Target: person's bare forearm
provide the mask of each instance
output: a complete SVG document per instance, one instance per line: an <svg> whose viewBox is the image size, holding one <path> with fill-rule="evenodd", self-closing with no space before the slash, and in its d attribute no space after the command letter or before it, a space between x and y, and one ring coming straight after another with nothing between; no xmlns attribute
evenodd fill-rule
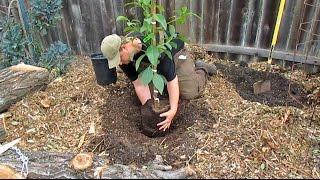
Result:
<svg viewBox="0 0 320 180"><path fill-rule="evenodd" d="M151 99L151 95L150 91L149 86L143 84L141 80L137 79L138 80L133 81L133 86L134 84L135 91L142 105L143 105L148 101L146 100Z"/></svg>
<svg viewBox="0 0 320 180"><path fill-rule="evenodd" d="M179 90L178 77L176 76L173 80L167 83L167 88L169 96L170 106L171 110L173 110L177 111L178 107L179 95Z"/></svg>

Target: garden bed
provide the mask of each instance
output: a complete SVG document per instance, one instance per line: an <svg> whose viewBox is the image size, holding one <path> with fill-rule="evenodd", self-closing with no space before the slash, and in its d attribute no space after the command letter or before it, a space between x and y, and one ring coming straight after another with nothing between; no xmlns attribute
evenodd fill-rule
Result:
<svg viewBox="0 0 320 180"><path fill-rule="evenodd" d="M35 151L70 152L91 152L107 155L111 164L116 163L142 166L147 162L153 160L156 155L162 155L166 164L171 165L176 168L189 165L196 171L198 177L209 178L320 178L320 149L320 110L308 103L307 94L313 89L320 86L320 76L307 76L300 71L283 71L279 68L269 76L272 83L272 91L266 94L258 95L253 94L252 83L264 78L266 63L254 63L245 68L233 62L218 59L205 53L202 49L195 46L193 50L195 55L217 65L219 72L217 76L210 78L206 87L204 96L198 99L190 101L182 101L179 112L172 128L167 136L156 138L149 138L140 133L137 125L140 120L140 105L132 85L123 73L118 73L118 80L116 84L103 88L96 84L93 70L89 57L78 56L78 60L74 62L66 75L49 84L45 91L38 92L25 98L8 110L13 116L5 120L8 133L7 141L22 137L19 147L25 150ZM289 83L291 87L291 97L288 93ZM290 83L289 76L294 82Z"/></svg>

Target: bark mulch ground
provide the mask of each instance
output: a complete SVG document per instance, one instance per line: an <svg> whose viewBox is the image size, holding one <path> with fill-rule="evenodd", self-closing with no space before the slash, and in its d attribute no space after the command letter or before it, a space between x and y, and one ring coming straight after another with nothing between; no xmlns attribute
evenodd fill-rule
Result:
<svg viewBox="0 0 320 180"><path fill-rule="evenodd" d="M166 163L175 167L190 166L197 172L197 176L203 178L320 178L320 117L319 98L316 93L320 86L320 75L307 75L300 70L291 71L275 66L272 73L268 77L272 83L272 92L258 95L253 94L252 84L266 77L266 63L253 63L246 67L240 66L233 62L216 58L208 54L202 49L196 46L191 47L195 56L218 66L219 73L208 81L204 94L201 98L189 101L182 101L179 113L169 133L165 137L149 138L139 132L138 125L141 117L140 112L140 105L131 84L124 74L119 72L117 83L106 87L101 87L96 84L95 77L90 59L86 57L79 56L70 68L68 73L49 84L46 89L29 96L11 107L8 112L13 116L5 120L8 133L7 141L22 137L19 147L25 150L38 151L69 152L91 152L108 155L110 163L132 164L138 166L154 159L155 155L162 155Z"/></svg>

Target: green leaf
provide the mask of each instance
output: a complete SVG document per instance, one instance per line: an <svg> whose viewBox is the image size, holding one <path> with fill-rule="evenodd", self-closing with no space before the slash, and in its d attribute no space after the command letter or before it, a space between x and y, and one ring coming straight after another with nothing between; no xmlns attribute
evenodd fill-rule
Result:
<svg viewBox="0 0 320 180"><path fill-rule="evenodd" d="M146 52L147 56L149 60L152 65L157 65L158 61L158 59L160 55L158 48L156 46L150 45L152 46L149 46Z"/></svg>
<svg viewBox="0 0 320 180"><path fill-rule="evenodd" d="M162 75L161 76L164 82L164 84L167 84L167 82L166 78Z"/></svg>
<svg viewBox="0 0 320 180"><path fill-rule="evenodd" d="M202 19L200 16L194 13L191 12L187 15L192 15L198 17L196 18Z"/></svg>
<svg viewBox="0 0 320 180"><path fill-rule="evenodd" d="M125 27L124 30L125 33L130 32L132 32L134 28L130 27Z"/></svg>
<svg viewBox="0 0 320 180"><path fill-rule="evenodd" d="M177 44L173 42L170 42L170 44L173 48L177 49Z"/></svg>
<svg viewBox="0 0 320 180"><path fill-rule="evenodd" d="M157 46L159 50L165 50L167 49L166 46L163 45L159 45ZM164 51L162 51L162 52L163 52Z"/></svg>
<svg viewBox="0 0 320 180"><path fill-rule="evenodd" d="M151 25L152 19L152 17L144 19L144 21L150 25Z"/></svg>
<svg viewBox="0 0 320 180"><path fill-rule="evenodd" d="M149 24L148 20L145 19L143 23L143 25L140 30L141 33L146 32L151 32L152 27L151 22Z"/></svg>
<svg viewBox="0 0 320 180"><path fill-rule="evenodd" d="M155 72L152 80L153 84L157 90L158 90L160 94L162 94L164 89L164 84L165 84L162 77L160 77L162 76L156 73Z"/></svg>
<svg viewBox="0 0 320 180"><path fill-rule="evenodd" d="M172 61L173 58L171 52L167 50L165 50L164 52Z"/></svg>
<svg viewBox="0 0 320 180"><path fill-rule="evenodd" d="M171 36L174 36L176 33L175 27L173 25L169 25L169 31Z"/></svg>
<svg viewBox="0 0 320 180"><path fill-rule="evenodd" d="M131 21L137 24L141 24L141 22L139 20L135 19L134 19Z"/></svg>
<svg viewBox="0 0 320 180"><path fill-rule="evenodd" d="M142 60L146 55L144 54L140 56L137 60L135 64L136 68L137 71L139 67Z"/></svg>
<svg viewBox="0 0 320 180"><path fill-rule="evenodd" d="M183 13L187 13L188 12L188 8L185 6L181 8L181 12Z"/></svg>
<svg viewBox="0 0 320 180"><path fill-rule="evenodd" d="M153 77L153 73L151 68L150 66L144 70L141 74L141 76L140 76L142 81L144 85L147 85L152 81Z"/></svg>
<svg viewBox="0 0 320 180"><path fill-rule="evenodd" d="M168 47L168 49L172 50L172 45L171 47L170 43L169 43L164 44Z"/></svg>
<svg viewBox="0 0 320 180"><path fill-rule="evenodd" d="M161 13L165 11L164 7L160 5L158 6L157 7L159 11L160 13L161 11Z"/></svg>
<svg viewBox="0 0 320 180"><path fill-rule="evenodd" d="M154 17L156 20L157 21L161 24L164 29L167 30L167 25L166 20L164 16L160 14L156 14Z"/></svg>
<svg viewBox="0 0 320 180"><path fill-rule="evenodd" d="M178 38L185 42L188 42L187 36L186 38L184 35L180 34L179 33Z"/></svg>
<svg viewBox="0 0 320 180"><path fill-rule="evenodd" d="M118 16L116 20L117 21L128 21L129 19L127 17L123 16Z"/></svg>
<svg viewBox="0 0 320 180"><path fill-rule="evenodd" d="M154 34L152 33L150 34L143 39L143 42L147 43L148 41L154 38Z"/></svg>
<svg viewBox="0 0 320 180"><path fill-rule="evenodd" d="M127 26L132 26L130 27L136 26L136 23L130 22L131 21L127 22Z"/></svg>
<svg viewBox="0 0 320 180"><path fill-rule="evenodd" d="M152 4L151 3L151 0L141 0L143 4L148 5Z"/></svg>
<svg viewBox="0 0 320 180"><path fill-rule="evenodd" d="M139 3L138 3L134 1L135 2L130 2L125 4L125 7L130 6L134 7L139 6Z"/></svg>

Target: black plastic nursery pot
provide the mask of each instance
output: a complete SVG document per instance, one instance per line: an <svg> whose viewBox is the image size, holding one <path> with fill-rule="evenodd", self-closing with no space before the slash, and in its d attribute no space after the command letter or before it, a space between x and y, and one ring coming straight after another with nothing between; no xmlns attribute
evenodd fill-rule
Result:
<svg viewBox="0 0 320 180"><path fill-rule="evenodd" d="M102 53L94 53L90 55L92 63L96 78L97 84L104 86L114 83L117 81L117 77L116 68L109 69L108 62L106 58L104 57Z"/></svg>

